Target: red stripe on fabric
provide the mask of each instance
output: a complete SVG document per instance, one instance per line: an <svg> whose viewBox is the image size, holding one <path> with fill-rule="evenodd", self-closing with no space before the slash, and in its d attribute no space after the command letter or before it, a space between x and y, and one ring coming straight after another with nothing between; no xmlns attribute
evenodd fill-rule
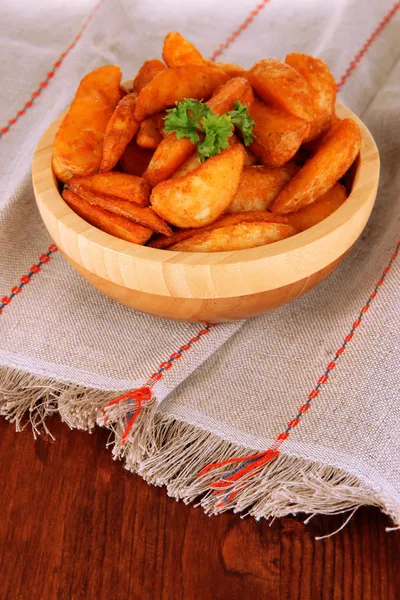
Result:
<svg viewBox="0 0 400 600"><path fill-rule="evenodd" d="M366 41L349 65L337 84L337 90L340 90L355 70L360 62L362 58L386 27L400 8L400 1L396 2L379 23L371 35Z"/></svg>
<svg viewBox="0 0 400 600"><path fill-rule="evenodd" d="M271 0L264 0L256 6L248 15L244 21L234 30L231 35L226 38L214 51L210 59L215 61L215 60L223 54L236 40L247 28L261 12L269 2Z"/></svg>
<svg viewBox="0 0 400 600"><path fill-rule="evenodd" d="M54 62L51 70L47 73L46 78L41 81L36 89L32 92L29 100L24 104L24 108L19 110L14 118L9 119L7 124L0 129L0 138L7 133L18 120L22 116L26 113L27 109L31 108L34 102L48 86L50 81L54 76L62 64L65 58L76 45L92 19L94 14L102 4L103 0L100 0L92 10L84 22L80 30L72 42L65 51L61 53L58 59Z"/></svg>

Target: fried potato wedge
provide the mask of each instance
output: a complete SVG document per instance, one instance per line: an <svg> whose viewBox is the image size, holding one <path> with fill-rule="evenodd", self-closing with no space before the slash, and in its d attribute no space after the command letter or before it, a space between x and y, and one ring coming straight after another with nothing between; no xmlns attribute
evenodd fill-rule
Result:
<svg viewBox="0 0 400 600"><path fill-rule="evenodd" d="M73 177L68 183L68 188L79 195L83 195L83 190L94 195L101 194L110 196L131 202L143 207L148 206L150 193L149 187L146 181L142 178L119 172L109 172L111 173L97 174L85 177Z"/></svg>
<svg viewBox="0 0 400 600"><path fill-rule="evenodd" d="M334 212L343 204L347 197L346 190L343 185L336 183L330 190L310 204L293 213L287 214L288 223L300 231L306 230L320 222L326 218Z"/></svg>
<svg viewBox="0 0 400 600"><path fill-rule="evenodd" d="M253 88L262 100L269 106L311 122L314 118L314 102L312 92L305 78L292 67L282 61L275 59L265 59L256 63L247 73L247 77Z"/></svg>
<svg viewBox="0 0 400 600"><path fill-rule="evenodd" d="M309 133L310 127L308 122L293 115L289 115L265 105L256 98L250 110L250 112L255 122L253 130L254 138L252 143L249 148L252 153L265 165L273 167L278 167L283 165L287 162L294 156Z"/></svg>
<svg viewBox="0 0 400 600"><path fill-rule="evenodd" d="M164 60L167 65L172 68L187 65L199 65L206 64L201 54L194 45L187 40L178 32L170 32L165 36L162 54Z"/></svg>
<svg viewBox="0 0 400 600"><path fill-rule="evenodd" d="M100 167L100 172L108 172L116 165L128 144L139 129L139 122L135 119L133 115L137 99L137 94L128 94L120 100L108 124L106 130L104 137L102 159Z"/></svg>
<svg viewBox="0 0 400 600"><path fill-rule="evenodd" d="M236 225L218 228L211 231L197 234L184 241L174 244L168 250L186 252L216 252L242 250L265 245L281 240L296 234L297 230L291 226L286 224L270 222L243 222Z"/></svg>
<svg viewBox="0 0 400 600"><path fill-rule="evenodd" d="M298 167L294 165L286 165L279 168L272 168L264 166L254 166L244 167L243 172L243 177L239 186L238 191L227 211L229 213L239 213L247 211L266 211L283 188L298 171Z"/></svg>
<svg viewBox="0 0 400 600"><path fill-rule="evenodd" d="M143 245L148 241L153 233L151 229L137 224L124 217L113 214L97 206L93 206L78 195L68 189L64 189L62 195L68 206L82 218L95 227L111 235L130 242Z"/></svg>
<svg viewBox="0 0 400 600"><path fill-rule="evenodd" d="M223 227L230 226L245 222L263 222L288 223L288 218L265 211L251 211L253 212L236 213L234 214L224 215L220 217L210 225L201 228L193 229L195 228L181 230L174 233L171 237L163 236L159 236L153 239L149 244L150 247L161 249L166 249L175 244L183 241L197 234L210 231Z"/></svg>
<svg viewBox="0 0 400 600"><path fill-rule="evenodd" d="M298 53L292 53L286 56L286 62L303 76L307 82L313 95L314 105L314 118L310 124L310 132L306 141L309 141L314 139L329 127L334 113L336 98L336 82L333 76L325 62L309 55Z"/></svg>
<svg viewBox="0 0 400 600"><path fill-rule="evenodd" d="M111 213L127 218L140 225L151 229L153 231L168 236L172 236L172 231L168 224L162 219L150 208L140 206L132 202L126 200L122 200L116 197L98 193L94 193L86 190L80 187L78 195L92 205L97 206Z"/></svg>
<svg viewBox="0 0 400 600"><path fill-rule="evenodd" d="M158 113L157 115L153 115L142 121L139 128L136 139L138 145L143 148L152 149L156 149L163 139L163 136L161 132L164 126L163 115Z"/></svg>
<svg viewBox="0 0 400 600"><path fill-rule="evenodd" d="M174 133L170 133L163 140L156 149L147 169L144 176L152 188L153 187L172 176L181 166L196 150L196 144L191 142L188 138L182 138L178 139ZM215 114L222 115L234 108L235 99L243 103L253 101L253 94L250 86L244 78L234 78L229 81L219 89L217 93L206 103Z"/></svg>
<svg viewBox="0 0 400 600"><path fill-rule="evenodd" d="M213 64L217 67L221 69L228 75L233 78L236 77L245 76L247 72L245 68L239 65L232 63L218 62L208 59L205 61L209 64Z"/></svg>
<svg viewBox="0 0 400 600"><path fill-rule="evenodd" d="M176 101L181 101L185 98L192 98L201 100L210 98L214 90L220 85L224 83L228 80L228 76L222 71L207 65L189 65L174 68L170 68L157 74L142 90L139 94L134 115L137 120L142 121L143 119L156 113L162 112L169 107L173 107Z"/></svg>
<svg viewBox="0 0 400 600"><path fill-rule="evenodd" d="M140 177L142 177L148 166L153 155L153 151L141 148L133 138L126 148L119 162L121 168L124 173Z"/></svg>
<svg viewBox="0 0 400 600"><path fill-rule="evenodd" d="M361 135L358 125L351 119L347 118L343 120L330 132L324 138L316 153L311 157L294 177L278 195L271 207L272 211L282 214L291 213L313 202L327 192L346 172L352 164L358 154L361 143Z"/></svg>
<svg viewBox="0 0 400 600"><path fill-rule="evenodd" d="M200 227L215 221L229 206L237 191L242 175L244 156L243 150L238 144L209 159L196 170L180 178L161 182L152 191L150 199L152 207L163 219L178 227Z"/></svg>
<svg viewBox="0 0 400 600"><path fill-rule="evenodd" d="M138 94L141 92L143 88L147 86L152 80L157 75L161 72L167 70L167 68L163 62L157 59L153 59L145 61L136 76L133 83L133 91Z"/></svg>
<svg viewBox="0 0 400 600"><path fill-rule="evenodd" d="M109 121L120 99L120 91L121 71L118 66L112 66L101 67L87 74L81 81L73 101L56 134L53 147L53 169L55 174L61 181L66 182L74 175L86 175L96 172L100 167L102 156L104 135Z"/></svg>

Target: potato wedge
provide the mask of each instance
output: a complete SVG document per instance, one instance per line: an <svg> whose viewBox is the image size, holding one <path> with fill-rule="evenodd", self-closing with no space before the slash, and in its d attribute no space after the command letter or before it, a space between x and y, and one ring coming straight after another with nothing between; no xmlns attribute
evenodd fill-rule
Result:
<svg viewBox="0 0 400 600"><path fill-rule="evenodd" d="M151 187L153 187L172 176L180 167L196 150L196 144L191 142L188 138L184 138L178 139L174 133L170 133L164 139L157 148L144 175ZM233 109L235 100L244 101L248 102L254 98L251 89L248 83L244 78L237 78L229 80L225 85L221 86L218 92L206 103L215 114L221 115L232 109Z"/></svg>
<svg viewBox="0 0 400 600"><path fill-rule="evenodd" d="M157 114L147 118L141 122L136 139L138 145L143 148L152 149L156 149L163 139L163 136L161 132L164 126L163 114Z"/></svg>
<svg viewBox="0 0 400 600"><path fill-rule="evenodd" d="M247 77L253 88L263 101L269 106L311 122L314 118L314 102L312 92L305 78L297 72L294 68L280 60L274 59L265 59L256 63L247 73Z"/></svg>
<svg viewBox="0 0 400 600"><path fill-rule="evenodd" d="M147 86L140 92L136 106L134 116L140 121L149 116L156 113L162 112L169 107L173 107L176 101L181 101L185 98L206 99L210 98L214 90L220 85L224 83L228 80L228 76L223 72L213 67L206 65L187 65L168 69L157 74Z"/></svg>
<svg viewBox="0 0 400 600"><path fill-rule="evenodd" d="M242 174L244 158L243 150L239 145L235 145L208 160L196 170L180 178L161 182L152 191L150 201L153 209L163 218L170 223L179 227L200 227L208 224L216 220L218 216L224 212L230 204L238 189Z"/></svg>
<svg viewBox="0 0 400 600"><path fill-rule="evenodd" d="M245 222L263 222L288 223L288 218L265 211L253 211L243 213L227 214L220 217L215 221L209 225L201 228L193 229L186 229L175 232L169 237L162 235L155 238L149 243L149 246L160 249L166 249L175 244L183 241L199 233L207 232L212 230Z"/></svg>
<svg viewBox="0 0 400 600"><path fill-rule="evenodd" d="M315 115L310 124L310 133L305 141L309 141L314 139L329 127L334 113L336 98L336 82L333 76L325 62L309 55L297 53L292 53L286 56L286 62L303 76L307 82L313 94Z"/></svg>
<svg viewBox="0 0 400 600"><path fill-rule="evenodd" d="M99 194L103 194L131 202L143 207L148 206L150 193L149 187L146 181L142 178L118 172L109 172L111 173L97 174L85 177L75 177L68 181L68 187L73 191L79 195L83 195L83 189L86 193Z"/></svg>
<svg viewBox="0 0 400 600"><path fill-rule="evenodd" d="M243 222L239 224L220 228L207 232L197 234L184 241L175 244L168 249L172 251L191 252L216 252L241 250L266 245L286 238L296 234L297 230L290 225L271 222Z"/></svg>
<svg viewBox="0 0 400 600"><path fill-rule="evenodd" d="M163 62L157 59L154 59L145 61L136 76L133 85L133 91L138 94L142 91L143 88L149 84L156 75L163 71L167 71L167 68Z"/></svg>
<svg viewBox="0 0 400 600"><path fill-rule="evenodd" d="M137 224L124 217L112 214L101 208L92 205L78 195L68 189L64 189L62 196L70 208L86 221L95 227L109 234L121 239L134 243L144 245L150 238L153 233L151 229Z"/></svg>
<svg viewBox="0 0 400 600"><path fill-rule="evenodd" d="M287 214L288 223L300 231L306 230L320 222L326 218L334 212L343 204L347 197L346 190L343 185L336 183L330 190L310 204L293 213Z"/></svg>
<svg viewBox="0 0 400 600"><path fill-rule="evenodd" d="M205 59L208 64L213 64L217 67L221 69L232 78L237 77L245 76L247 72L245 68L239 65L232 63L219 62L213 61L209 59Z"/></svg>
<svg viewBox="0 0 400 600"><path fill-rule="evenodd" d="M97 206L109 212L126 218L144 227L150 228L153 231L168 236L172 236L172 231L168 224L162 219L150 208L140 206L132 202L103 194L99 193L94 193L85 189L80 187L78 195L93 206Z"/></svg>
<svg viewBox="0 0 400 600"><path fill-rule="evenodd" d="M280 214L291 213L313 202L327 192L346 172L352 164L358 154L361 143L361 134L358 126L352 119L346 118L324 137L323 141L315 154L311 157L294 177L279 194L272 205L271 210Z"/></svg>
<svg viewBox="0 0 400 600"><path fill-rule="evenodd" d="M140 177L142 177L148 166L153 155L153 151L141 148L137 143L135 139L133 139L126 148L120 160L120 167L124 173Z"/></svg>
<svg viewBox="0 0 400 600"><path fill-rule="evenodd" d="M104 137L102 159L100 167L100 172L108 172L116 165L128 144L139 129L139 122L135 119L133 115L136 104L137 98L136 94L128 94L121 99L116 108L107 126Z"/></svg>
<svg viewBox="0 0 400 600"><path fill-rule="evenodd" d="M121 70L113 65L99 68L86 75L81 81L73 101L56 134L53 147L53 169L55 174L61 181L66 182L74 175L88 175L97 171L101 165L104 135L109 121L120 99L120 92Z"/></svg>
<svg viewBox="0 0 400 600"><path fill-rule="evenodd" d="M254 102L250 110L251 115L255 121L255 125L253 129L254 139L249 148L252 153L266 166L277 167L282 166L294 156L309 133L310 127L308 122L295 116L289 115L269 107L255 98Z"/></svg>
<svg viewBox="0 0 400 600"><path fill-rule="evenodd" d="M165 36L162 54L164 60L167 65L172 68L187 65L200 65L205 64L205 61L200 53L193 44L192 44L187 40L178 32L170 32Z"/></svg>
<svg viewBox="0 0 400 600"><path fill-rule="evenodd" d="M279 168L272 168L264 166L254 166L244 167L243 172L243 177L239 186L238 191L227 211L229 213L239 213L247 211L266 211L281 190L300 169L294 165L286 165Z"/></svg>
<svg viewBox="0 0 400 600"><path fill-rule="evenodd" d="M196 151L194 151L190 157L170 176L171 179L175 179L181 177L198 168L202 164L200 160ZM242 147L244 154L244 166L252 166L258 164L257 158L244 146L234 133L228 140L230 146L236 145L240 145Z"/></svg>

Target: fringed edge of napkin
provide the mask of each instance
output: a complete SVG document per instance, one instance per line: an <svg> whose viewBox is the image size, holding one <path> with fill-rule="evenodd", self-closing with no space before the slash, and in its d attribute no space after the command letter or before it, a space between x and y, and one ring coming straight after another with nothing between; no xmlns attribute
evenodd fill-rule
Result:
<svg viewBox="0 0 400 600"><path fill-rule="evenodd" d="M303 459L280 454L249 479L241 482L232 498L223 504L210 487L217 477L223 474L223 469L199 475L205 465L241 456L250 450L221 439L213 433L163 415L157 409L157 399L153 398L143 406L127 438L122 442L128 416L133 409L130 404L118 405L108 411L106 427L113 431L111 445L114 459L123 459L126 469L142 476L149 484L166 487L169 495L186 503L196 502L208 514L217 514L229 510L256 518L276 518L299 513L310 514L306 522L315 514L336 514L352 511L350 515L359 507L366 505L378 507L392 519L395 527L400 527L400 506L380 490L375 490L344 470ZM66 384L3 367L0 370L0 415L14 423L18 432L30 423L35 436L44 431L52 435L45 423L48 417L57 414L72 428L92 431L97 420L104 426L103 408L117 394Z"/></svg>

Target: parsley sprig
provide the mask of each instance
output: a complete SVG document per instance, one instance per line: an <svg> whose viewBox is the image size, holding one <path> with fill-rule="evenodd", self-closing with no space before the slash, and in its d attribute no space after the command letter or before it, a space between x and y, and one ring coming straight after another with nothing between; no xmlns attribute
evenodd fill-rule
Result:
<svg viewBox="0 0 400 600"><path fill-rule="evenodd" d="M254 122L246 107L238 101L234 101L234 109L221 116L214 114L206 104L198 100L187 98L180 102L173 108L166 111L164 133L174 132L178 138L188 137L192 143L197 143L197 151L201 162L229 147L229 138L233 133L234 127L239 128L246 146L251 144L253 137L253 130Z"/></svg>

